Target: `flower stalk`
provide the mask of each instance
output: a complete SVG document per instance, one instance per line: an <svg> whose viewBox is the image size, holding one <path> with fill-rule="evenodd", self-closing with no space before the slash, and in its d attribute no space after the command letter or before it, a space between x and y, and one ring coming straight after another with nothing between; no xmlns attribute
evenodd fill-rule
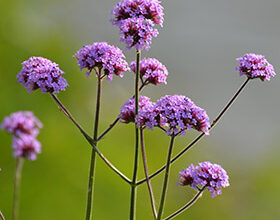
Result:
<svg viewBox="0 0 280 220"><path fill-rule="evenodd" d="M19 218L19 201L20 187L22 171L24 160L24 158L20 157L18 157L16 163L16 168L14 180L14 186L13 203L12 220L18 220Z"/></svg>
<svg viewBox="0 0 280 220"><path fill-rule="evenodd" d="M89 179L88 186L87 201L86 218L84 219L88 220L92 219L93 198L94 196L94 179L95 175L96 159L96 152L94 148L92 148L91 160L90 164ZM99 118L100 112L101 92L101 80L102 82L101 75L101 69L99 68L100 69L96 69L97 79L97 92L96 105L95 116L94 129L93 140L95 144L96 147L97 145L98 132Z"/></svg>
<svg viewBox="0 0 280 220"><path fill-rule="evenodd" d="M157 220L160 220L162 216L164 210L164 206L165 202L167 189L169 177L171 161L172 152L174 144L175 136L176 135L172 134L169 147L167 159L165 171L165 174L163 184L161 196L159 209L158 214Z"/></svg>
<svg viewBox="0 0 280 220"><path fill-rule="evenodd" d="M180 214L184 212L184 211L188 209L194 204L198 201L199 198L201 198L202 194L206 187L205 185L202 189L198 189L198 193L196 193L196 195L185 205L179 209L169 216L164 219L165 220L170 220L176 217Z"/></svg>
<svg viewBox="0 0 280 220"><path fill-rule="evenodd" d="M149 179L148 167L147 162L146 154L144 140L144 136L143 129L141 126L140 131L140 138L142 154L143 163L145 176L147 180L147 185L149 193L151 204L152 209L154 218L156 220L157 218L157 211L156 209L154 196L151 183Z"/></svg>
<svg viewBox="0 0 280 220"><path fill-rule="evenodd" d="M0 216L1 220L5 220L5 218L2 212L1 211L0 209Z"/></svg>
<svg viewBox="0 0 280 220"><path fill-rule="evenodd" d="M130 208L130 220L134 220L135 219L136 201L136 183L137 179L138 163L139 142L139 129L135 122L135 148L134 167L132 181L131 189ZM141 51L139 50L137 50L136 61L136 69L135 88L135 116L139 115L138 114L139 104L139 87L140 69Z"/></svg>

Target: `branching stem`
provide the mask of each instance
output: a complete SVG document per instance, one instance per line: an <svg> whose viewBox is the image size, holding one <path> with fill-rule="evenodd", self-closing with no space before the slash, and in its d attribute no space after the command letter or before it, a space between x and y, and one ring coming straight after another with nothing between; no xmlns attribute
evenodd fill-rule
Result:
<svg viewBox="0 0 280 220"><path fill-rule="evenodd" d="M208 129L210 130L213 128L225 113L234 102L238 96L245 87L249 81L249 77L242 85L231 99L223 109L212 123L210 128ZM202 133L200 135L196 137L193 141L180 152L171 160L171 164L175 162L178 159L186 152L196 144L196 143L206 134ZM152 174L151 174L149 178L152 179L166 169L166 165L165 165L163 166ZM147 181L147 178L146 178L137 182L137 185L141 185L143 183Z"/></svg>

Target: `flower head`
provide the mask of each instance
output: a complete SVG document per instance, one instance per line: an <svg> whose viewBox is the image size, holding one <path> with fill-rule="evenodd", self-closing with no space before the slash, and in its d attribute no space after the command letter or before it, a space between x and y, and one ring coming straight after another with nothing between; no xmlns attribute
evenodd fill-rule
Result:
<svg viewBox="0 0 280 220"><path fill-rule="evenodd" d="M148 50L152 41L152 38L158 36L158 30L154 28L155 24L163 25L163 8L158 0L121 0L115 7L112 11L114 17L111 21L113 25L115 25L120 29L121 41L125 43L128 49L134 47L139 50L145 49Z"/></svg>
<svg viewBox="0 0 280 220"><path fill-rule="evenodd" d="M41 153L41 146L40 142L30 135L21 135L20 137L14 136L13 139L12 147L14 150L14 154L13 152L14 157L21 157L26 158L30 160L34 160L37 158L37 154L40 153Z"/></svg>
<svg viewBox="0 0 280 220"><path fill-rule="evenodd" d="M42 123L36 118L32 112L28 111L21 111L13 113L9 116L4 118L4 119L1 125L1 128L14 135L18 137L19 136L24 135L22 134L29 135L35 137L38 135L40 127L41 129L42 127Z"/></svg>
<svg viewBox="0 0 280 220"><path fill-rule="evenodd" d="M250 79L259 78L263 81L267 80L269 81L271 77L273 77L277 74L275 74L273 66L269 63L268 62L263 55L259 55L251 53L247 54L245 54L245 55L236 59L239 63L239 66L235 69L240 72L240 76L245 75Z"/></svg>
<svg viewBox="0 0 280 220"><path fill-rule="evenodd" d="M22 63L23 67L21 71L17 76L18 81L24 86L28 89L28 93L34 91L40 88L42 93L58 93L62 90L65 90L65 87L69 85L66 80L61 76L65 73L61 70L60 71L58 64L55 63L45 58L41 57L31 57L27 60Z"/></svg>
<svg viewBox="0 0 280 220"><path fill-rule="evenodd" d="M121 123L128 123L133 122L133 124L136 120L135 119L136 115L135 114L135 100L134 98L130 98L129 100L125 102L125 104L121 107L121 111L119 115L120 120L121 118ZM144 96L139 96L139 115L143 110L143 112L148 111L149 108L152 108L153 104L148 97ZM141 123L144 119L143 118L139 119L141 118L137 119L137 123L140 123L141 120ZM142 123L141 124L142 126Z"/></svg>
<svg viewBox="0 0 280 220"><path fill-rule="evenodd" d="M163 12L163 8L160 4L160 1L156 0L123 0L119 2L118 2L114 9L113 9L111 13L113 14L115 18L111 20L113 24L120 25L121 21L125 20L129 18L143 18L154 21L153 22L153 23L158 24L162 26L164 18L163 17L164 13Z"/></svg>
<svg viewBox="0 0 280 220"><path fill-rule="evenodd" d="M112 46L105 42L96 42L91 45L87 45L80 49L74 56L78 60L78 64L81 70L86 68L88 71L86 74L88 77L94 68L103 69L106 76L110 82L113 78L113 74L117 75L121 77L123 76L123 72L129 70L128 64L125 60L125 57L123 53L119 48Z"/></svg>
<svg viewBox="0 0 280 220"><path fill-rule="evenodd" d="M220 195L222 192L221 188L224 188L229 186L229 178L226 171L219 165L217 164L213 164L207 161L208 162L203 162L196 166L192 165L180 172L178 184L182 186L190 185L192 188L196 189L200 187L207 187L210 192L211 192L213 198L217 195Z"/></svg>
<svg viewBox="0 0 280 220"><path fill-rule="evenodd" d="M159 124L163 126L168 126L167 135L176 135L180 133L183 135L187 132L185 131L193 128L197 130L206 134L209 134L209 126L210 128L209 118L206 111L197 106L188 98L184 96L180 95L175 95L171 96L167 95L157 101L155 105L155 110L159 116L158 117L159 121L160 120Z"/></svg>
<svg viewBox="0 0 280 220"><path fill-rule="evenodd" d="M168 75L168 71L166 67L160 62L157 59L153 58L147 58L149 59L144 59L140 61L140 76L143 82L145 82L145 84L149 84L150 83L155 85L162 84L167 84L166 80ZM134 61L130 64L130 69L131 67L132 71L136 72L136 62Z"/></svg>
<svg viewBox="0 0 280 220"><path fill-rule="evenodd" d="M159 34L158 33L157 29L153 29L154 24L149 20L141 18L129 18L121 22L122 25L119 27L120 31L121 39L120 41L125 43L128 50L129 50L133 47L134 47L139 50L145 49L147 50L149 49L152 42L152 38L157 36Z"/></svg>

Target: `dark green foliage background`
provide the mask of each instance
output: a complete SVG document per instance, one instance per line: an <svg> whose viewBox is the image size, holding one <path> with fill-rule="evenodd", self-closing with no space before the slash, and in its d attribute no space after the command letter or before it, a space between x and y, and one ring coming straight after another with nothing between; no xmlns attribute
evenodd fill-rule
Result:
<svg viewBox="0 0 280 220"><path fill-rule="evenodd" d="M42 144L42 153L35 162L26 161L23 172L20 205L20 220L75 220L84 218L88 169L90 156L90 147L70 121L62 114L49 96L38 91L30 94L16 82L16 76L21 68L20 63L31 56L43 56L60 64L70 85L66 92L60 93L59 97L88 132L92 133L96 83L94 75L88 78L80 72L73 55L82 45L97 41L107 41L124 49L124 45L120 44L117 30L109 22L109 11L117 1L87 1L62 0L56 1L12 0L0 2L0 120L12 112L30 109L45 124L38 138ZM155 100L165 94L181 93L189 96L200 106L207 109L212 119L242 82L234 70L235 65L234 58L248 51L253 51L266 54L279 73L280 49L278 41L280 36L277 20L280 4L276 1L270 0L264 5L259 1L248 0L242 1L183 1L163 2L166 11L165 24L149 53L144 52L144 56L155 56L166 64L170 73L167 86L149 87L143 92ZM205 138L193 149L173 166L168 195L166 214L171 213L189 200L195 192L191 189L176 186L178 172L190 164L208 160L221 164L229 172L231 185L224 193L213 200L207 192L198 203L177 219L245 220L280 219L279 203L280 189L278 185L280 180L279 145L279 78L268 84L263 84L257 81L249 85L246 91L210 136ZM96 220L119 219L127 219L129 206L129 186L121 180L98 159L96 176L94 216ZM100 150L121 170L128 176L132 175L133 142L134 138L133 125L120 124L100 143ZM118 114L120 107L133 92L133 73L127 73L123 79L115 78L111 83L104 81L102 100L103 98L100 130L105 130ZM6 216L7 220L11 219L11 209L15 163L10 146L12 137L1 130L0 138L0 208ZM158 130L152 132L147 130L146 137L148 157L150 170L154 171L165 162L168 144L168 138ZM137 219L152 219L147 189L145 183L138 190ZM187 136L178 138L176 142L175 152L179 152L198 132L191 131ZM158 201L161 188L162 175L153 180L153 187ZM125 51L129 62L134 59L134 51L129 52ZM141 165L139 178L144 176Z"/></svg>

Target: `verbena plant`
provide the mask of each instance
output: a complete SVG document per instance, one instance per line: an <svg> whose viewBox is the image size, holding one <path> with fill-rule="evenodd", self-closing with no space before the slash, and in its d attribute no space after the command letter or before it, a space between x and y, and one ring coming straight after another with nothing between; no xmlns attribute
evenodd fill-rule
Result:
<svg viewBox="0 0 280 220"><path fill-rule="evenodd" d="M121 180L129 184L131 189L130 199L129 220L135 220L137 187L146 183L148 188L151 206L151 211L155 220L166 220L173 219L192 205L201 197L206 188L214 197L222 193L221 189L229 186L229 178L225 170L219 165L206 161L196 165L191 164L179 173L178 185L191 187L197 191L196 195L182 207L163 218L171 164L175 162L204 136L209 135L211 130L233 103L250 80L257 78L268 82L275 74L273 66L267 62L264 56L250 53L238 58L239 65L236 69L240 74L248 76L245 81L228 103L211 123L205 110L199 107L188 97L181 95L167 95L154 102L147 97L139 95L146 86L152 85L167 84L168 70L161 62L154 58L141 59L141 53L143 49L149 50L153 38L158 35L157 25L163 26L164 17L163 8L159 0L122 0L113 8L111 21L120 31L121 40L126 46L128 50L136 49L136 60L128 64L123 53L120 49L105 42L96 42L80 49L74 56L77 60L81 70L86 69L86 76L96 75L97 81L97 92L94 127L94 133L91 137L75 119L58 98L56 94L65 89L68 85L66 80L62 77L64 73L57 64L43 57L31 57L22 63L22 69L16 78L30 93L39 89L43 93L48 93L62 111L76 126L92 148L90 168L88 183L87 204L85 216L86 220L93 219L92 213L96 164L96 157L99 156L110 169L119 176ZM18 220L19 186L24 159L34 160L41 151L40 142L36 139L42 124L30 111L20 111L5 118L1 126L5 130L13 135L12 147L17 161L14 186L13 220ZM98 148L104 138L119 122L124 124L135 123L135 151L133 175L130 179L107 159ZM135 72L135 88L134 95L120 108L120 113L109 127L100 134L99 130L101 95L102 85L104 78L112 82L114 75L122 77L128 71ZM154 173L149 173L144 140L144 130L161 129L164 135L168 135L170 139L166 163ZM172 158L172 153L175 140L178 136L184 136L192 128L201 133L179 153ZM164 172L160 199L157 208L152 188L151 180L160 174ZM145 178L140 180L137 179L140 151L142 155ZM4 219L3 215L0 211L0 217Z"/></svg>

